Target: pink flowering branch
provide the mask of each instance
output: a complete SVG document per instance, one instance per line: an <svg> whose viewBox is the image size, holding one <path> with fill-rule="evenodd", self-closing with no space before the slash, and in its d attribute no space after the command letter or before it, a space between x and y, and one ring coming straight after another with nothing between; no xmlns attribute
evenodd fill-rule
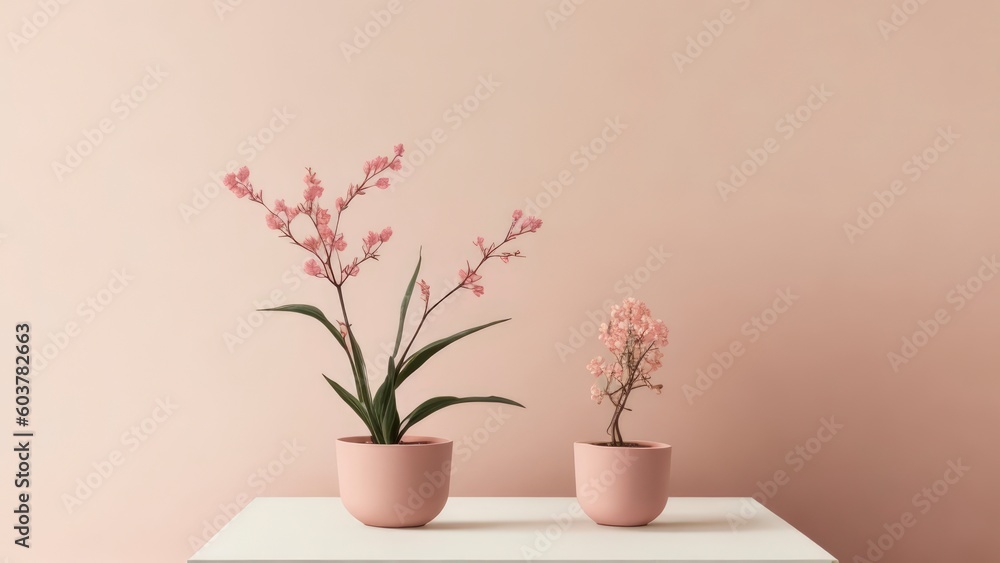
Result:
<svg viewBox="0 0 1000 563"><path fill-rule="evenodd" d="M362 246L362 256L353 258L345 267L340 253L347 249L347 242L339 231L340 221L344 211L356 197L365 195L373 186L383 190L389 188L389 178L380 175L389 170L399 170L402 164L400 159L404 151L403 144L394 146L394 158L379 156L365 162L362 169L365 176L359 184L350 184L345 197L338 197L335 202L336 220L331 228L332 214L318 203L324 192L324 187L314 171L309 167L303 180L306 185L303 195L303 202L289 207L283 199L276 200L272 208L264 202L263 190L255 190L249 179L249 169L244 166L235 173L228 173L222 182L239 198L247 197L266 209L265 222L270 229L279 231L279 236L285 238L313 255L303 265L304 273L316 277L326 279L336 287L348 338L354 339L343 296L342 287L347 280L359 273L361 264L369 260L378 260L378 249L392 236L392 228L386 227L377 236L371 231ZM291 224L300 215L307 217L315 233L300 240L292 233Z"/></svg>
<svg viewBox="0 0 1000 563"><path fill-rule="evenodd" d="M356 276L362 263L378 259L378 249L392 236L392 229L387 227L378 233L379 242L362 245L362 256L350 260L345 267L341 253L347 249L347 243L339 229L342 215L355 198L364 195L372 188L387 189L390 185L388 177L379 176L388 170L400 170L403 145L396 145L392 160L382 155L366 162L363 167L364 179L358 184L350 184L345 197L338 197L335 202L336 221L329 211L318 203L325 190L315 172L309 167L303 180L306 185L303 195L304 202L289 207L283 200L276 200L272 208L264 202L262 190L256 191L249 179L249 170L245 167L224 177L224 182L231 191L240 198L249 196L250 200L263 206L267 212L265 219L268 227L279 232L281 237L289 238L292 243L304 249L313 256L303 266L307 274L326 279L335 286L342 286L349 277ZM291 223L300 215L307 217L315 233L300 240L292 234Z"/></svg>
<svg viewBox="0 0 1000 563"><path fill-rule="evenodd" d="M505 245L522 235L535 232L542 226L542 220L531 216L524 218L522 210L515 210L512 215L512 221L502 242L486 245L483 237L478 237L472 243L479 248L481 256L476 266L472 267L467 260L465 269L460 269L458 273L460 281L433 304L429 305L430 295L429 285L421 279L419 284L425 307L423 314L402 355L398 365L402 365L408 357L408 353L430 313L459 289L468 289L477 297L482 296L485 288L477 283L482 277L478 272L483 265L488 261L496 258L507 264L510 258L519 258L524 257L519 249L512 252L500 249Z"/></svg>
<svg viewBox="0 0 1000 563"><path fill-rule="evenodd" d="M629 297L623 304L612 309L610 322L601 325L599 337L611 353L613 359L606 361L601 355L588 362L587 368L595 377L606 376L603 388L595 383L591 388L591 398L600 404L606 396L615 407L608 429L613 447L625 444L620 429L620 420L623 413L631 410L625 405L633 390L646 387L658 394L662 391L662 384L652 384L650 375L661 366L662 352L660 348L667 344L668 329L662 321L652 319L648 306L642 302Z"/></svg>

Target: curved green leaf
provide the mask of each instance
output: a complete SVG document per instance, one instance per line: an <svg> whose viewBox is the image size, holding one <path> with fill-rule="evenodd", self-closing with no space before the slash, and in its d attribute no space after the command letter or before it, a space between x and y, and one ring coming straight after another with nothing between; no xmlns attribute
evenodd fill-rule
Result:
<svg viewBox="0 0 1000 563"><path fill-rule="evenodd" d="M389 360L388 371L386 379L379 391L384 391L385 395L381 400L377 392L375 404L377 408L381 409L380 423L383 437L388 443L396 443L396 433L398 432L400 420L396 403L395 389L392 385L393 375L395 371L394 359L390 356Z"/></svg>
<svg viewBox="0 0 1000 563"><path fill-rule="evenodd" d="M398 352L400 346L404 328L406 316L414 287L418 276L422 261L422 256L418 255L418 261L405 292L400 309L400 316L395 344L392 354L389 359L389 366L385 378L377 390L374 397L373 408L381 413L383 420L390 411L395 410L395 397L393 392L391 397L387 396L388 390L395 390L396 369L394 360ZM394 412L395 430L398 430L398 412ZM389 400L393 404L391 410L388 404Z"/></svg>
<svg viewBox="0 0 1000 563"><path fill-rule="evenodd" d="M345 340L338 327L334 326L320 309L314 306L299 304L291 304L259 310L264 311L281 311L294 312L314 318L323 324L347 353L354 377L358 398L367 409L371 409L371 399L368 389L363 356L349 328L348 332L351 346L349 350ZM379 429L376 425L371 425L374 431Z"/></svg>
<svg viewBox="0 0 1000 563"><path fill-rule="evenodd" d="M433 342L425 346L404 360L400 368L394 383L397 388L408 377L420 367L435 354L454 342L469 335L484 329L503 322L511 320L509 318L495 321L462 331L451 336Z"/></svg>
<svg viewBox="0 0 1000 563"><path fill-rule="evenodd" d="M336 382L322 374L324 378L340 397L343 401L349 405L364 423L368 429L374 436L373 427L371 423L370 418L364 407L357 398Z"/></svg>
<svg viewBox="0 0 1000 563"><path fill-rule="evenodd" d="M347 345L338 327L334 326L320 309L311 305L295 304L290 304L271 308L259 309L261 311L286 311L299 313L313 318L321 322L334 336L345 351L349 351Z"/></svg>
<svg viewBox="0 0 1000 563"><path fill-rule="evenodd" d="M400 312L400 316L397 334L394 349L392 355L393 359L398 352L400 345L403 333L405 319L414 286L418 276L422 260L422 256L418 254L418 262L410 280L401 305Z"/></svg>
<svg viewBox="0 0 1000 563"><path fill-rule="evenodd" d="M362 351L349 325L347 328L348 338L351 348L356 386L359 400L373 416L372 424L374 443L385 443L382 435L378 417L380 413L373 404L367 377L366 365L364 359Z"/></svg>
<svg viewBox="0 0 1000 563"><path fill-rule="evenodd" d="M475 402L488 403L500 403L525 408L521 404L509 399L494 396L480 397L468 397L462 398L451 396L443 396L430 399L420 404L408 415L402 421L402 427L399 432L400 437L404 436L406 432L410 427L437 411L452 405Z"/></svg>

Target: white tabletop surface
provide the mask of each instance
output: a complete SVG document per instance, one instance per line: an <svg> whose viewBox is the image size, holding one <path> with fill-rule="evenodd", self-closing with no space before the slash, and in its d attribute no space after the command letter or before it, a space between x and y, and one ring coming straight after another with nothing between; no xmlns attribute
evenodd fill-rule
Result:
<svg viewBox="0 0 1000 563"><path fill-rule="evenodd" d="M756 501L742 498L671 498L661 516L647 527L623 528L599 526L582 515L575 498L452 497L439 517L422 528L384 529L363 526L345 511L339 498L256 498L190 559L189 563L295 563L447 561L492 562L525 560L606 562L657 561L699 563L721 562L786 563L837 563L831 555Z"/></svg>

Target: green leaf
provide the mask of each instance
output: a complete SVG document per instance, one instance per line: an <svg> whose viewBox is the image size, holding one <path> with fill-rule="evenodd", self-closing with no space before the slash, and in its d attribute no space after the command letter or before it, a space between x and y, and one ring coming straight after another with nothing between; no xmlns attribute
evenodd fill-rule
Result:
<svg viewBox="0 0 1000 563"><path fill-rule="evenodd" d="M348 354L348 359L351 365L358 397L367 410L371 410L371 399L368 389L364 361L359 348L349 328L348 332L353 352L349 350L346 342L338 327L334 326L320 309L310 305L293 304L260 310L265 311L286 311L299 313L313 318L321 322L329 331Z"/></svg>
<svg viewBox="0 0 1000 563"><path fill-rule="evenodd" d="M418 254L418 262L409 283L402 302L400 310L400 316L397 334L394 349L392 355L393 359L398 352L403 334L405 319L414 286L418 276L422 260L422 256Z"/></svg>
<svg viewBox="0 0 1000 563"><path fill-rule="evenodd" d="M390 356L387 376L385 381L379 391L384 391L386 394L380 403L378 394L377 392L375 404L381 409L380 423L383 437L387 443L397 443L396 431L398 432L400 420L396 403L395 389L392 383L395 370L394 361Z"/></svg>
<svg viewBox="0 0 1000 563"><path fill-rule="evenodd" d="M349 325L348 327L348 339L351 346L351 353L353 360L355 379L359 400L365 406L368 411L376 410L373 406L372 399L368 382L365 361L360 347ZM374 432L373 438L376 443L385 443L382 438L381 431L381 427L377 418L371 421ZM378 416L378 412L374 412L373 415Z"/></svg>
<svg viewBox="0 0 1000 563"><path fill-rule="evenodd" d="M398 352L402 339L407 311L422 262L422 256L418 256L418 261L403 298L400 309L400 318L393 352L389 359L389 364L386 376L384 380L377 390L374 398L373 407L380 413L384 429L388 427L393 432L398 431L399 419L398 411L396 411L394 394L396 373L395 358ZM385 436L393 442L392 436Z"/></svg>
<svg viewBox="0 0 1000 563"><path fill-rule="evenodd" d="M452 405L475 402L486 403L500 403L525 408L521 404L509 399L494 396L480 397L468 397L462 398L451 396L443 396L430 399L420 404L408 415L402 421L403 425L399 432L400 437L404 436L406 432L410 427L437 411Z"/></svg>
<svg viewBox="0 0 1000 563"><path fill-rule="evenodd" d="M435 354L454 342L460 339L479 331L497 324L510 320L509 318L495 321L459 332L451 336L433 342L425 346L406 359L400 367L399 372L395 380L395 387L399 387L405 379L420 367Z"/></svg>
<svg viewBox="0 0 1000 563"><path fill-rule="evenodd" d="M316 307L310 305L296 304L292 304L258 310L262 311L286 311L299 313L316 319L322 323L334 336L345 351L348 351L347 345L338 327L336 327L330 322L322 311Z"/></svg>
<svg viewBox="0 0 1000 563"><path fill-rule="evenodd" d="M357 398L339 384L323 374L323 377L341 398L344 402L348 404L365 424L374 437L373 426L367 413L364 407Z"/></svg>

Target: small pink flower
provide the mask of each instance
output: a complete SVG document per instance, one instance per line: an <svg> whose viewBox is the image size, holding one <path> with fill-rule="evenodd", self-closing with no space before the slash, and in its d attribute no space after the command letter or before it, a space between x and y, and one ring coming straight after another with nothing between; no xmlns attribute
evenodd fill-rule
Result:
<svg viewBox="0 0 1000 563"><path fill-rule="evenodd" d="M338 213L344 208L345 203L342 197L338 197L335 201L335 209L336 209Z"/></svg>
<svg viewBox="0 0 1000 563"><path fill-rule="evenodd" d="M422 278L418 283L421 293L422 298L425 302L429 302L430 294L430 286Z"/></svg>
<svg viewBox="0 0 1000 563"><path fill-rule="evenodd" d="M400 170L402 166L402 161L399 159L395 159L397 160L392 161L390 165L390 169L396 171Z"/></svg>
<svg viewBox="0 0 1000 563"><path fill-rule="evenodd" d="M246 196L250 193L247 189L242 186L238 184L234 184L231 186L229 186L230 191L236 195L237 197L242 198Z"/></svg>
<svg viewBox="0 0 1000 563"><path fill-rule="evenodd" d="M367 235L363 241L366 247L370 248L374 247L378 243L380 239L379 234L373 231L369 231L368 235Z"/></svg>
<svg viewBox="0 0 1000 563"><path fill-rule="evenodd" d="M322 196L324 188L317 183L315 184L311 184L305 189L303 194L304 198L307 202L311 202L318 198Z"/></svg>
<svg viewBox="0 0 1000 563"><path fill-rule="evenodd" d="M316 220L318 225L327 225L330 223L331 217L330 213L327 210L317 206L316 213Z"/></svg>
<svg viewBox="0 0 1000 563"><path fill-rule="evenodd" d="M224 185L231 189L237 184L237 178L235 173L229 173L224 176L223 181Z"/></svg>
<svg viewBox="0 0 1000 563"><path fill-rule="evenodd" d="M277 199L274 204L274 212L277 213L287 212L288 209L283 199Z"/></svg>
<svg viewBox="0 0 1000 563"><path fill-rule="evenodd" d="M398 144L394 146L394 154L397 156L402 156L404 152L404 148L403 144Z"/></svg>
<svg viewBox="0 0 1000 563"><path fill-rule="evenodd" d="M272 213L268 213L266 216L266 223L269 228L273 230L277 230L282 229L285 225L283 221L276 215Z"/></svg>
<svg viewBox="0 0 1000 563"><path fill-rule="evenodd" d="M302 241L302 246L308 250L315 253L318 249L320 244L320 240L312 236L310 236Z"/></svg>
<svg viewBox="0 0 1000 563"><path fill-rule="evenodd" d="M385 177L382 177L377 180L376 185L378 188L382 189L386 189L388 188L390 183L389 179Z"/></svg>
<svg viewBox="0 0 1000 563"><path fill-rule="evenodd" d="M300 213L299 209L296 207L286 208L286 214L289 223Z"/></svg>
<svg viewBox="0 0 1000 563"><path fill-rule="evenodd" d="M482 236L478 236L473 242L474 246L476 246L482 249L484 245L484 239Z"/></svg>
<svg viewBox="0 0 1000 563"><path fill-rule="evenodd" d="M602 401L604 396L604 392L599 388L597 384L593 384L591 388L591 399L595 401L599 405Z"/></svg>
<svg viewBox="0 0 1000 563"><path fill-rule="evenodd" d="M343 268L343 272L345 276L357 276L359 272L359 265L355 262Z"/></svg>
<svg viewBox="0 0 1000 563"><path fill-rule="evenodd" d="M236 175L237 179L241 182L245 182L248 178L250 173L248 167L244 166L238 170Z"/></svg>
<svg viewBox="0 0 1000 563"><path fill-rule="evenodd" d="M308 275L319 277L322 277L322 273L323 271L319 263L314 259L308 259L304 264L304 272Z"/></svg>
<svg viewBox="0 0 1000 563"><path fill-rule="evenodd" d="M373 163L373 161L366 161L363 166L363 173L367 175L372 171Z"/></svg>
<svg viewBox="0 0 1000 563"><path fill-rule="evenodd" d="M525 218L521 225L521 232L534 232L538 230L542 225L542 220L535 217L530 216Z"/></svg>
<svg viewBox="0 0 1000 563"><path fill-rule="evenodd" d="M347 248L347 244L344 238L343 234L338 234L334 240L333 239L332 246L338 251L343 251Z"/></svg>
<svg viewBox="0 0 1000 563"><path fill-rule="evenodd" d="M477 297L482 296L484 293L484 287L481 285L474 285L472 288L473 294Z"/></svg>
<svg viewBox="0 0 1000 563"><path fill-rule="evenodd" d="M380 241L384 243L389 240L393 233L391 227L386 227L380 232L379 237Z"/></svg>
<svg viewBox="0 0 1000 563"><path fill-rule="evenodd" d="M513 212L512 216L514 221L516 221L520 220L523 215L523 214L522 210L518 209Z"/></svg>
<svg viewBox="0 0 1000 563"><path fill-rule="evenodd" d="M482 276L473 271L466 273L465 269L460 269L458 273L459 277L464 280L463 285L468 285L480 280Z"/></svg>
<svg viewBox="0 0 1000 563"><path fill-rule="evenodd" d="M328 247L332 247L334 240L334 234L332 229L328 225L320 224L317 227L318 233L321 239L325 242Z"/></svg>
<svg viewBox="0 0 1000 563"><path fill-rule="evenodd" d="M604 370L604 362L602 357L599 356L592 359L587 365L587 370L591 372L596 378L603 374Z"/></svg>

